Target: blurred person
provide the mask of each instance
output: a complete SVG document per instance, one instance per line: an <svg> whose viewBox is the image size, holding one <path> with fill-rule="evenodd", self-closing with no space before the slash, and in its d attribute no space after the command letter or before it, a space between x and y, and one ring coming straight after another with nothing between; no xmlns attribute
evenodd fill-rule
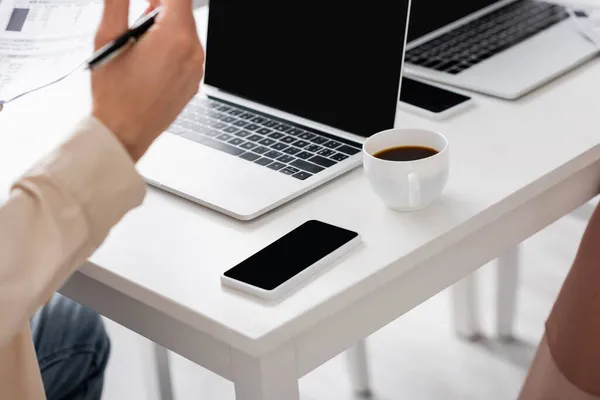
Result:
<svg viewBox="0 0 600 400"><path fill-rule="evenodd" d="M99 400L102 394L104 371L109 358L110 342L99 315L93 311L55 293L77 267L81 265L105 239L109 231L127 212L141 204L145 195L145 185L134 165L153 142L173 121L197 91L204 72L204 53L197 34L191 0L163 0L163 8L154 25L135 45L111 61L91 73L92 109L73 129L69 138L52 152L29 169L11 188L9 199L0 208L0 400ZM99 48L128 30L129 0L106 0L101 21L95 37L95 49ZM157 6L155 1L148 10Z"/></svg>
<svg viewBox="0 0 600 400"><path fill-rule="evenodd" d="M576 257L545 324L545 333L540 343L519 397L520 400L587 400L600 399L600 242L600 207L597 207L582 238Z"/></svg>

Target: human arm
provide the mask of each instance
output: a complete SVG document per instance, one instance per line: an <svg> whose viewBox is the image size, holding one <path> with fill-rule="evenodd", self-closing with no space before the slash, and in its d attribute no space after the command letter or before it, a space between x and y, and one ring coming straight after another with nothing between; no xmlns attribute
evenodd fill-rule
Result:
<svg viewBox="0 0 600 400"><path fill-rule="evenodd" d="M586 400L600 399L600 258L600 207L596 207L583 235L575 258L546 322L544 335L540 343L518 400L540 400L553 399Z"/></svg>
<svg viewBox="0 0 600 400"><path fill-rule="evenodd" d="M0 209L0 348L28 321L38 307L45 303L70 275L103 241L111 227L121 219L126 212L140 204L145 194L145 185L136 171L131 157L113 134L94 117L87 117L75 128L72 137L39 163L14 184L9 199Z"/></svg>
<svg viewBox="0 0 600 400"><path fill-rule="evenodd" d="M172 122L198 89L203 73L204 53L198 38L193 17L191 0L164 0L162 12L153 27L131 48L107 64L92 72L92 113L75 128L71 138L34 167L14 185L10 198L0 209L0 348L6 344L34 312L103 241L111 228L131 209L142 201L145 186L136 171L134 164L154 141ZM102 20L96 38L96 49L127 30L128 0L106 0Z"/></svg>

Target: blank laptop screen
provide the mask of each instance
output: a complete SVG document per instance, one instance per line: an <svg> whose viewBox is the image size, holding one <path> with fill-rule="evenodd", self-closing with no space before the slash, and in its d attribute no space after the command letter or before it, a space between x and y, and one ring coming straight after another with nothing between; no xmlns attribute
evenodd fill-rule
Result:
<svg viewBox="0 0 600 400"><path fill-rule="evenodd" d="M230 93L283 111L362 136L369 136L379 131L393 127L398 99L405 40L409 0L383 0L356 2L344 0L210 0L206 53L205 83Z"/></svg>

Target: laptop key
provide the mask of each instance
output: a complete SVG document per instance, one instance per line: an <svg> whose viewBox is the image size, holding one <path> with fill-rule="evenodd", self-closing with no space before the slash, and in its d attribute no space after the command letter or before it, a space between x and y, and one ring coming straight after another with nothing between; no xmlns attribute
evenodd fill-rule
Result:
<svg viewBox="0 0 600 400"><path fill-rule="evenodd" d="M285 134L278 132L274 132L268 136L273 139L278 140L284 137L285 135Z"/></svg>
<svg viewBox="0 0 600 400"><path fill-rule="evenodd" d="M228 134L222 134L217 137L218 140L227 141L228 141L234 137Z"/></svg>
<svg viewBox="0 0 600 400"><path fill-rule="evenodd" d="M322 149L318 154L325 157L328 157L334 154L335 152L333 150L327 149Z"/></svg>
<svg viewBox="0 0 600 400"><path fill-rule="evenodd" d="M253 118L252 117L251 121L257 124L261 124L268 120L267 119L263 117L257 116Z"/></svg>
<svg viewBox="0 0 600 400"><path fill-rule="evenodd" d="M243 120L239 120L235 122L234 125L238 127L243 127L249 124L247 121Z"/></svg>
<svg viewBox="0 0 600 400"><path fill-rule="evenodd" d="M307 160L309 161L326 168L331 167L331 166L336 164L336 161L326 158L317 155Z"/></svg>
<svg viewBox="0 0 600 400"><path fill-rule="evenodd" d="M231 140L228 143L235 146L239 146L246 142L239 138L235 138Z"/></svg>
<svg viewBox="0 0 600 400"><path fill-rule="evenodd" d="M278 131L283 132L287 132L291 130L292 128L293 127L283 124L279 124L273 127L273 128Z"/></svg>
<svg viewBox="0 0 600 400"><path fill-rule="evenodd" d="M291 162L295 160L295 158L289 155L283 155L276 160L279 161L283 163L289 164Z"/></svg>
<svg viewBox="0 0 600 400"><path fill-rule="evenodd" d="M292 136L287 136L279 140L284 143L289 144L294 143L292 142L296 141L296 138Z"/></svg>
<svg viewBox="0 0 600 400"><path fill-rule="evenodd" d="M303 152L297 154L296 157L303 159L307 159L312 157L313 155L314 154L305 151L301 151Z"/></svg>
<svg viewBox="0 0 600 400"><path fill-rule="evenodd" d="M276 143L276 141L272 139L268 138L266 138L264 139L259 141L259 143L265 146L270 146Z"/></svg>
<svg viewBox="0 0 600 400"><path fill-rule="evenodd" d="M305 147L306 152L307 151L311 151L310 152L316 153L322 149L320 146L315 145L311 145L307 147Z"/></svg>
<svg viewBox="0 0 600 400"><path fill-rule="evenodd" d="M195 119L195 121L201 123L205 125L209 125L211 124L211 120L208 118L201 116L197 116Z"/></svg>
<svg viewBox="0 0 600 400"><path fill-rule="evenodd" d="M253 149L252 150L252 151L258 154L263 154L269 151L269 148L263 147L264 146L259 146Z"/></svg>
<svg viewBox="0 0 600 400"><path fill-rule="evenodd" d="M211 138L203 137L200 143L201 143L214 149L236 156L241 154L245 151L238 148L222 142L217 141Z"/></svg>
<svg viewBox="0 0 600 400"><path fill-rule="evenodd" d="M261 128L257 130L256 129L256 133L263 135L268 135L273 132L271 129L265 128Z"/></svg>
<svg viewBox="0 0 600 400"><path fill-rule="evenodd" d="M246 160L250 161L254 161L259 158L260 158L260 155L251 152L248 152L241 154L239 157Z"/></svg>
<svg viewBox="0 0 600 400"><path fill-rule="evenodd" d="M255 124L251 124L246 126L245 125L245 129L249 130L250 131L254 131L260 128L260 126Z"/></svg>
<svg viewBox="0 0 600 400"><path fill-rule="evenodd" d="M458 61L454 61L450 60L451 61L446 61L436 66L435 69L439 71L445 71L451 69L459 63Z"/></svg>
<svg viewBox="0 0 600 400"><path fill-rule="evenodd" d="M315 137L316 135L312 133L308 132L302 133L304 134L299 135L299 138L305 140L309 140Z"/></svg>
<svg viewBox="0 0 600 400"><path fill-rule="evenodd" d="M323 167L316 165L306 161L300 159L296 159L295 161L290 164L292 166L307 172L313 173L314 174L323 171L324 169Z"/></svg>
<svg viewBox="0 0 600 400"><path fill-rule="evenodd" d="M226 116L222 118L218 118L222 121L226 123L231 123L235 121L236 121L236 119L232 117L228 116Z"/></svg>
<svg viewBox="0 0 600 400"><path fill-rule="evenodd" d="M288 166L282 169L278 171L287 175L292 175L299 172L299 170L295 168L291 167Z"/></svg>
<svg viewBox="0 0 600 400"><path fill-rule="evenodd" d="M284 150L284 153L291 155L294 155L300 152L301 150L297 148L293 147L288 147L288 148Z"/></svg>
<svg viewBox="0 0 600 400"><path fill-rule="evenodd" d="M239 116L239 118L246 119L250 119L256 116L255 115L255 114L250 113L246 112Z"/></svg>
<svg viewBox="0 0 600 400"><path fill-rule="evenodd" d="M279 170L286 166L285 164L278 162L274 162L270 164L267 167L274 170Z"/></svg>
<svg viewBox="0 0 600 400"><path fill-rule="evenodd" d="M318 145L326 143L329 139L326 138L321 136L316 136L310 140L312 142Z"/></svg>
<svg viewBox="0 0 600 400"><path fill-rule="evenodd" d="M287 132L287 133L291 135L298 136L307 131L305 131L301 129L297 128L292 128L292 129Z"/></svg>
<svg viewBox="0 0 600 400"><path fill-rule="evenodd" d="M195 123L186 119L181 118L177 120L177 123L184 128L190 129L194 129L195 125Z"/></svg>
<svg viewBox="0 0 600 400"><path fill-rule="evenodd" d="M272 150L263 155L266 157L268 157L272 159L276 159L280 157L282 154L276 151Z"/></svg>
<svg viewBox="0 0 600 400"><path fill-rule="evenodd" d="M217 112L213 110L209 110L205 112L204 116L215 120L221 120L227 117L229 115L225 115Z"/></svg>
<svg viewBox="0 0 600 400"><path fill-rule="evenodd" d="M214 137L220 134L221 132L218 131L213 129L207 128L206 131L203 132L203 134L209 137Z"/></svg>
<svg viewBox="0 0 600 400"><path fill-rule="evenodd" d="M253 162L260 165L265 166L269 165L272 161L271 159L267 158L261 158Z"/></svg>
<svg viewBox="0 0 600 400"><path fill-rule="evenodd" d="M235 133L240 130L239 129L233 126L231 126L229 127L225 129L224 128L224 132L229 133Z"/></svg>
<svg viewBox="0 0 600 400"><path fill-rule="evenodd" d="M287 148L288 146L288 145L278 142L280 143L276 143L270 147L276 150L281 151Z"/></svg>
<svg viewBox="0 0 600 400"><path fill-rule="evenodd" d="M293 145L300 148L303 148L309 145L310 145L310 143L302 140L299 140L295 142L294 141Z"/></svg>
<svg viewBox="0 0 600 400"><path fill-rule="evenodd" d="M235 133L235 135L239 137L244 138L251 134L250 133L250 132L243 130L241 130Z"/></svg>
<svg viewBox="0 0 600 400"><path fill-rule="evenodd" d="M334 141L330 141L326 143L325 142L324 146L331 149L334 149L340 146L341 144L338 142Z"/></svg>
<svg viewBox="0 0 600 400"><path fill-rule="evenodd" d="M353 155L361 151L360 150L360 149L346 145L344 145L336 149L339 153L340 152L344 153L348 155Z"/></svg>
<svg viewBox="0 0 600 400"><path fill-rule="evenodd" d="M301 171L291 176L300 180L305 180L313 175L304 171Z"/></svg>
<svg viewBox="0 0 600 400"><path fill-rule="evenodd" d="M257 142L263 139L263 137L259 135L253 135L249 137L248 136L248 140L252 141Z"/></svg>
<svg viewBox="0 0 600 400"><path fill-rule="evenodd" d="M329 158L339 162L344 160L349 157L346 155L341 153L337 153Z"/></svg>
<svg viewBox="0 0 600 400"><path fill-rule="evenodd" d="M210 124L206 124L213 128L219 130L227 127L227 125L220 122L211 122Z"/></svg>
<svg viewBox="0 0 600 400"><path fill-rule="evenodd" d="M261 124L269 128L272 128L278 125L279 123L279 122L271 120L268 120Z"/></svg>
<svg viewBox="0 0 600 400"><path fill-rule="evenodd" d="M255 148L256 146L256 144L249 142L244 142L240 147L246 150L251 150Z"/></svg>

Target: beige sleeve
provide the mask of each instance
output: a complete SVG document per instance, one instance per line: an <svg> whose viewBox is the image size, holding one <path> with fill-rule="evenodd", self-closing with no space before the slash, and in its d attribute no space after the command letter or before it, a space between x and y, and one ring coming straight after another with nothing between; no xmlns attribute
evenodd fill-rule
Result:
<svg viewBox="0 0 600 400"><path fill-rule="evenodd" d="M6 203L0 207L0 348L4 346L19 330L39 307L67 280L70 275L103 241L111 228L130 210L142 202L146 187L131 158L115 137L106 127L93 117L88 117L80 122L69 139L16 182Z"/></svg>

